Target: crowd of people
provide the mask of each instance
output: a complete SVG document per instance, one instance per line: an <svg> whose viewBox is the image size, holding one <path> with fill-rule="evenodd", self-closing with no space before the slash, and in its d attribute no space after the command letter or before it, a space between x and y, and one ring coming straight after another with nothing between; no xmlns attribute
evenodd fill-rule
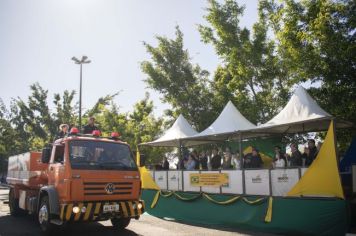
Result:
<svg viewBox="0 0 356 236"><path fill-rule="evenodd" d="M176 166L176 169L185 170L206 170L229 169L248 169L252 168L257 169L265 167L263 159L257 147L252 147L251 152L245 155L241 158L238 152L232 152L228 147L223 151L217 148L207 151L202 151L199 153L195 150L188 153L180 160ZM300 152L297 144L293 143L290 146L290 153L286 153L282 152L282 148L279 146L274 146L274 155L272 165L271 167L275 168L298 167L309 167L315 159L322 143L315 144L315 140L309 139L307 144L304 148L304 153ZM166 157L164 157L161 165L158 165L158 169L169 170L169 163Z"/></svg>
<svg viewBox="0 0 356 236"><path fill-rule="evenodd" d="M308 145L304 147L304 151L302 154L299 150L297 144L293 143L290 146L291 152L290 154L284 153L281 152L281 148L278 146L275 147L275 156L274 167L280 168L287 167L309 167L315 159L320 149L321 145L320 141L316 147L315 140L313 139L309 139L307 144Z"/></svg>

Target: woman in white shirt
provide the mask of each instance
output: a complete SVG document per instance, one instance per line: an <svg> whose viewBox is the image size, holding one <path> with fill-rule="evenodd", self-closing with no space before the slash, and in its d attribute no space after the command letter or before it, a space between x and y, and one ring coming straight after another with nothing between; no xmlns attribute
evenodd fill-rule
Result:
<svg viewBox="0 0 356 236"><path fill-rule="evenodd" d="M285 160L281 158L279 153L276 154L276 159L274 163L274 167L277 168L284 168L286 165Z"/></svg>

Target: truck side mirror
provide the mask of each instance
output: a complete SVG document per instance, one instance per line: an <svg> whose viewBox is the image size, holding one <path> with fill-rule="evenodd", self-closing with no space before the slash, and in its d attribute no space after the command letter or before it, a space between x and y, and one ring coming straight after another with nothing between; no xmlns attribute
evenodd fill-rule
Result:
<svg viewBox="0 0 356 236"><path fill-rule="evenodd" d="M52 149L48 147L44 147L46 148L43 148L42 153L41 162L44 163L49 163L51 155L51 153Z"/></svg>
<svg viewBox="0 0 356 236"><path fill-rule="evenodd" d="M140 154L140 167L145 166L146 158L147 157L143 154Z"/></svg>

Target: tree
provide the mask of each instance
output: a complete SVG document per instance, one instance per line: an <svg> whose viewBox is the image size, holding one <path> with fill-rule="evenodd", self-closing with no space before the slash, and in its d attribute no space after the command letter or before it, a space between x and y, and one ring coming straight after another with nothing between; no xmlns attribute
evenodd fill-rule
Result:
<svg viewBox="0 0 356 236"><path fill-rule="evenodd" d="M291 78L285 72L284 66L279 62L279 58L275 51L275 44L273 40L268 39L267 35L266 16L261 8L259 11L259 21L253 25L252 33L248 29L240 27L240 17L243 15L244 7L240 7L236 1L228 0L221 4L214 0L210 0L205 17L210 26L199 25L199 29L203 42L212 44L215 48L217 55L223 60L223 65L219 66L215 73L213 87L215 92L213 96L218 98L217 105L226 104L227 100L232 100L237 106L240 111L250 120L255 123L264 122L271 118L286 101L288 98L288 90L289 86L292 82Z"/></svg>
<svg viewBox="0 0 356 236"><path fill-rule="evenodd" d="M153 113L153 103L150 99L148 93L146 93L144 98L135 104L132 112L124 113L120 112L119 107L112 101L118 93L106 96L98 99L97 103L90 109L87 111L85 116L95 116L95 117L103 136L109 136L112 131L120 132L122 140L130 144L132 151L136 151L138 144L151 141L158 137L161 132L162 126L162 118L156 118ZM157 163L162 156L165 149L150 148L144 147L140 147L141 152L145 154L149 163Z"/></svg>
<svg viewBox="0 0 356 236"><path fill-rule="evenodd" d="M0 173L6 169L6 165L8 156L13 154L17 152L15 151L21 150L21 146L20 143L21 139L16 131L12 126L10 121L10 113L6 108L1 98L0 99L0 134L1 132L0 139Z"/></svg>
<svg viewBox="0 0 356 236"><path fill-rule="evenodd" d="M60 94L55 94L54 96L54 100L53 102L56 107L56 111L53 115L53 116L55 120L56 127L60 126L59 125L64 123L69 125L72 126L77 123L77 115L76 110L77 112L77 106L73 105L73 101L75 93L75 91L74 90L70 91L66 90L63 93L62 98Z"/></svg>
<svg viewBox="0 0 356 236"><path fill-rule="evenodd" d="M139 143L149 142L159 137L162 133L162 118L155 118L153 114L153 108L154 108L152 100L149 99L149 95L150 94L146 93L144 98L136 103L132 112L128 114L128 122L127 124L126 133L129 137L129 142L132 148L137 147ZM167 149L163 148L159 148L147 147L143 146L139 148L146 156L147 161L154 164L160 162Z"/></svg>
<svg viewBox="0 0 356 236"><path fill-rule="evenodd" d="M285 0L277 3L273 0L266 0L261 3L264 12L268 18L268 24L274 32L276 37L278 48L278 53L283 60L289 65L288 70L289 74L299 80L303 81L318 82L319 86L310 90L310 91L323 108L338 118L356 122L356 82L355 78L356 70L355 36L356 16L355 12L356 6L356 2L345 0L341 1L323 0L303 1ZM346 140L350 141L350 131L343 132L338 132L344 147L347 143Z"/></svg>
<svg viewBox="0 0 356 236"><path fill-rule="evenodd" d="M193 125L196 129L201 130L209 125L212 120L211 116L212 106L211 106L213 98L210 89L210 84L208 80L209 73L201 68L197 65L193 65L190 61L188 50L184 49L183 40L183 34L177 25L176 30L175 39L170 39L161 36L157 36L158 44L157 48L144 42L147 51L151 57L151 61L143 61L141 64L141 69L147 76L146 82L149 87L159 92L163 95L163 101L171 104L172 110L167 112L167 115L176 118L179 114L183 114Z"/></svg>
<svg viewBox="0 0 356 236"><path fill-rule="evenodd" d="M21 137L22 143L20 144L21 148L16 152L18 153L24 151L41 149L45 144L53 141L58 131L59 124L64 123L74 124L76 119L75 113L74 112L73 99L75 92L64 91L62 98L59 94L55 94L53 102L55 106L55 112L51 112L48 103L48 90L44 90L37 82L29 87L32 92L27 102L24 101L20 98L13 100L11 107L11 113L8 120L18 136Z"/></svg>
<svg viewBox="0 0 356 236"><path fill-rule="evenodd" d="M45 144L53 141L58 131L59 124L64 123L75 125L78 119L76 110L77 106L73 101L75 91L69 91L65 90L62 95L55 93L53 103L55 107L51 110L48 101L48 91L44 89L37 83L30 86L32 92L27 101L17 98L12 101L10 110L9 111L0 98L0 130L2 135L0 137L0 171L5 168L3 166L9 156L32 150L37 150L42 149ZM123 140L129 143L134 152L139 143L151 141L158 137L161 132L163 119L154 117L153 110L153 102L150 100L148 92L144 98L135 104L132 112L125 113L121 112L113 100L118 93L99 98L95 105L84 113L86 117L91 116L95 116L99 124L103 136L108 136L114 131L121 133ZM159 162L163 154L166 149L143 148L143 152L147 155L149 161L155 163Z"/></svg>

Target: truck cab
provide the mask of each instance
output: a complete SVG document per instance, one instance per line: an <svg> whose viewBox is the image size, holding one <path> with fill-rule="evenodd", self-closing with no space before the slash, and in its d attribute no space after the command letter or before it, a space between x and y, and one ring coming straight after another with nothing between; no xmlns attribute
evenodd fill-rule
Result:
<svg viewBox="0 0 356 236"><path fill-rule="evenodd" d="M20 184L12 183L15 202L17 197L18 207L28 211L38 213L38 220L43 231L48 232L52 230L54 224L61 225L65 222L111 220L114 227L121 230L127 226L132 218L138 219L144 211L144 203L140 200L141 188L140 174L128 144L119 140L115 134L108 138L104 138L97 135L81 135L74 131L69 136L56 140L53 145L42 150L41 161L46 167L41 170L36 170L38 175L30 177L41 179L37 184ZM16 204L9 209L16 208Z"/></svg>

